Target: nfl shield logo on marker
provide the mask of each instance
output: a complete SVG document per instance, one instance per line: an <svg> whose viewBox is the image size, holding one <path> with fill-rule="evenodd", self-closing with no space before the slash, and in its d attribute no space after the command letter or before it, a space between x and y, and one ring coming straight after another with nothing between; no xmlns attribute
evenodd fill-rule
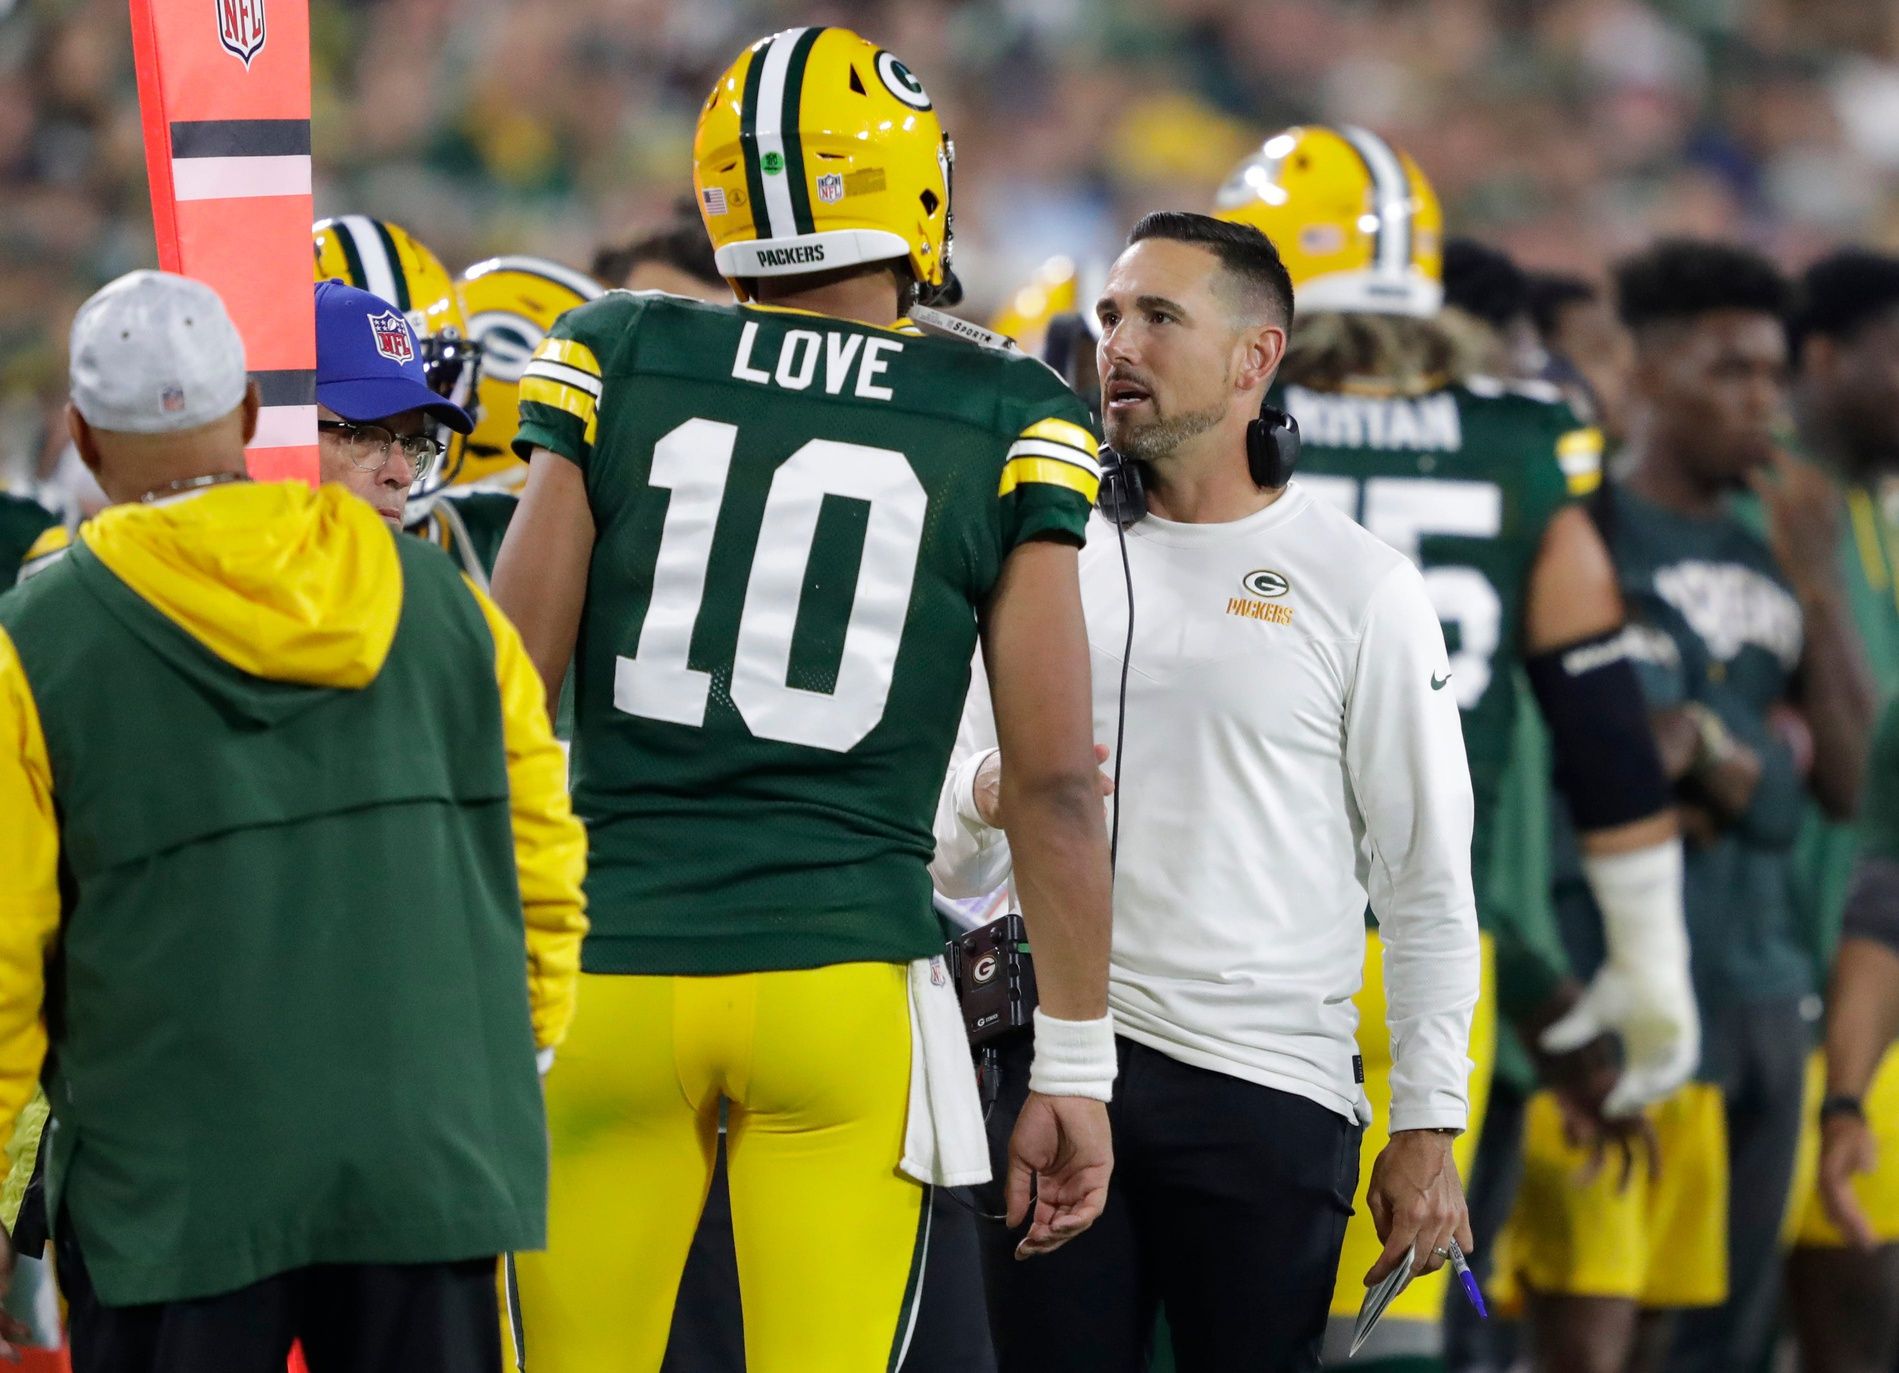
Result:
<svg viewBox="0 0 1899 1373"><path fill-rule="evenodd" d="M247 69L266 43L265 0L212 0L217 14L219 40L224 49L242 60Z"/></svg>
<svg viewBox="0 0 1899 1373"><path fill-rule="evenodd" d="M408 324L401 315L392 311L383 314L370 316L369 321L379 354L399 364L405 364L414 357L414 347Z"/></svg>

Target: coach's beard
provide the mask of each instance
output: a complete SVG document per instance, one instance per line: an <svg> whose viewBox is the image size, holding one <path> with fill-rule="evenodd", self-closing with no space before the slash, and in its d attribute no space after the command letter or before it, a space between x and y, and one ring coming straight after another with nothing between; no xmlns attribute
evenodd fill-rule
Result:
<svg viewBox="0 0 1899 1373"><path fill-rule="evenodd" d="M1164 462L1181 444L1217 426L1225 418L1225 406L1216 405L1203 410L1159 418L1138 426L1127 419L1117 423L1112 415L1105 426L1110 443L1122 457L1149 463Z"/></svg>

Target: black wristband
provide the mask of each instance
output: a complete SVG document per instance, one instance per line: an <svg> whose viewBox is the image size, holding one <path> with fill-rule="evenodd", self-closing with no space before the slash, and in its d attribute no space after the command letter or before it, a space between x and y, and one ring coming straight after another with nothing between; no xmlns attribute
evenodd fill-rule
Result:
<svg viewBox="0 0 1899 1373"><path fill-rule="evenodd" d="M1820 1104L1818 1111L1819 1118L1824 1121L1827 1117L1834 1115L1848 1115L1864 1123L1866 1117L1861 1097L1839 1094L1826 1096Z"/></svg>

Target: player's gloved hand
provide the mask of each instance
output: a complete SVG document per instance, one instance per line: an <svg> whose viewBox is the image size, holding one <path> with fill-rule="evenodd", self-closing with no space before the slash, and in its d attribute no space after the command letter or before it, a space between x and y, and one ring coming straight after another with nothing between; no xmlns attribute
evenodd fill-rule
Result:
<svg viewBox="0 0 1899 1373"><path fill-rule="evenodd" d="M1601 1114L1610 1120L1634 1115L1647 1105L1666 1098L1689 1079L1700 1058L1700 1023L1684 960L1682 966L1630 967L1607 961L1570 1012L1542 1033L1538 1046L1550 1054L1564 1054L1582 1047L1606 1032L1618 1033L1623 1043L1625 1067L1602 1103Z"/></svg>
<svg viewBox="0 0 1899 1373"><path fill-rule="evenodd" d="M1632 852L1584 857L1585 873L1602 915L1608 957L1573 1008L1539 1036L1539 1047L1552 1054L1567 1053L1612 1030L1624 1045L1624 1069L1603 1103L1602 1114L1610 1120L1628 1116L1671 1094L1691 1076L1700 1058L1700 1023L1689 971L1689 952L1681 896L1681 848L1677 840Z"/></svg>

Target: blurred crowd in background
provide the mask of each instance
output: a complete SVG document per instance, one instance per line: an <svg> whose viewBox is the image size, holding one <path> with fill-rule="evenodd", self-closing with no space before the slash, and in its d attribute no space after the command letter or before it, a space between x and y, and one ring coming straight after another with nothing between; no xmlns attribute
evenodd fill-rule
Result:
<svg viewBox="0 0 1899 1373"><path fill-rule="evenodd" d="M532 252L584 267L598 244L658 223L690 188L689 144L699 102L738 47L763 30L791 23L847 23L901 54L919 71L957 142L957 263L972 315L985 315L1049 254L1108 257L1138 214L1156 207L1202 208L1231 165L1267 131L1304 119L1368 124L1414 154L1444 197L1450 230L1495 241L1528 265L1599 274L1608 259L1665 231L1742 238L1796 269L1839 240L1899 248L1899 7L1856 0L805 0L318 0L312 7L317 214L368 212L409 226L455 269L493 252ZM25 486L56 452L66 332L73 308L104 280L154 259L125 0L0 0L0 485Z"/></svg>

